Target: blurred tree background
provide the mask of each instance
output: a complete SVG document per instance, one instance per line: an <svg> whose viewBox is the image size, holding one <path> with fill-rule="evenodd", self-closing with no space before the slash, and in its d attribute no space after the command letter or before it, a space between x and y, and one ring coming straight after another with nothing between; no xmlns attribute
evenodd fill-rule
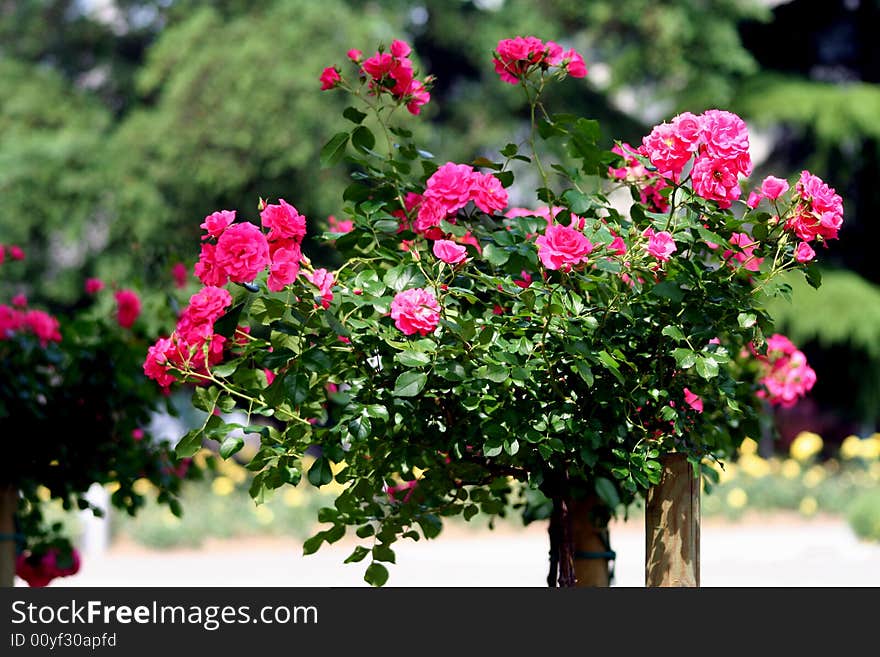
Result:
<svg viewBox="0 0 880 657"><path fill-rule="evenodd" d="M821 256L827 283L819 292L793 281L793 304L770 302L784 329L800 342L820 373L813 405L781 418L789 436L801 428L823 431L832 445L848 433L873 431L880 413L880 273L872 248L880 237L880 184L880 46L872 31L880 22L880 0L827 0L817 12L815 0L543 0L388 0L384 2L285 0L0 0L0 243L22 245L29 253L27 274L14 285L37 301L77 305L85 275L161 290L171 285L170 265L181 260L191 267L201 219L215 209L234 209L254 219L258 197L284 197L309 217L313 234L326 228L326 216L340 212L341 175L319 168L317 152L338 127L341 96L319 92L318 75L326 65L344 65L348 48L372 51L377 43L400 37L413 43L424 71L438 76L432 101L412 124L428 150L459 162L494 153L524 126L526 106L517 89L497 81L488 54L500 38L529 33L583 51L590 71L585 84L557 86L553 107L599 118L606 133L637 144L652 124L685 109L727 108L741 113L753 129L762 158L754 176L793 174L806 166L838 189L845 199L846 219L839 243ZM334 257L310 244L306 252L321 261Z"/></svg>

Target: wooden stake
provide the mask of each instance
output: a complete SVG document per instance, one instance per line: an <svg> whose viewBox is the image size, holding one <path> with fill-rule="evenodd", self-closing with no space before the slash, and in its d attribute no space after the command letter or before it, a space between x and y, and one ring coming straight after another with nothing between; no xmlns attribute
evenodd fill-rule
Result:
<svg viewBox="0 0 880 657"><path fill-rule="evenodd" d="M12 587L14 583L16 554L15 531L15 518L18 502L18 493L16 489L11 487L0 488L0 535L3 535L0 539L0 587Z"/></svg>
<svg viewBox="0 0 880 657"><path fill-rule="evenodd" d="M663 470L660 483L649 489L646 502L646 587L700 587L700 561L699 554L700 532L700 479L694 475L692 467L683 454L672 453L662 457Z"/></svg>
<svg viewBox="0 0 880 657"><path fill-rule="evenodd" d="M598 500L594 497L583 500L573 501L571 507L572 536L574 545L574 563L576 583L576 587L610 587L609 566L610 559L598 557L592 558L586 555L600 555L608 552L607 541L602 538L607 535L607 528L595 512Z"/></svg>

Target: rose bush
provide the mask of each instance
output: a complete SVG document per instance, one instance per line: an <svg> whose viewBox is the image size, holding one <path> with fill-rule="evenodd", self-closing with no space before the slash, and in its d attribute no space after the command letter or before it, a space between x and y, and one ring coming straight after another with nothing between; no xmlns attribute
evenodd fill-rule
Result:
<svg viewBox="0 0 880 657"><path fill-rule="evenodd" d="M73 312L56 315L31 307L23 293L15 294L10 305L0 303L0 429L3 457L0 461L0 493L16 498L15 535L2 535L0 545L5 551L14 539L17 545L16 573L32 586L45 586L54 578L76 573L81 559L58 523L44 523L44 506L52 500L60 501L65 510L90 509L98 515L102 510L92 507L85 495L92 483L119 484L111 498L112 505L133 515L146 501L133 487L137 479L146 478L156 486L158 500L178 515L181 511L176 496L189 465L178 461L169 445L155 442L148 430L152 412L162 406L164 397L140 370L146 342L146 327L139 322L142 307L139 295L132 289L107 290L99 278L85 281L85 305ZM3 288L22 289L26 283L16 280L16 260L25 259L20 249L6 247L12 259L0 265Z"/></svg>
<svg viewBox="0 0 880 657"><path fill-rule="evenodd" d="M345 260L332 275L299 256L305 221L293 205L260 203L262 231L249 221L207 229L196 271L208 290L229 280L237 282L222 318L217 307L195 333L184 320L149 351L144 370L164 387L176 380L197 384L192 403L209 413L204 426L182 437L179 455L192 455L206 439L218 441L224 458L243 447L239 429L261 435L261 447L249 462L256 502L305 475L315 487L335 481L345 486L333 505L318 515L328 526L305 543L306 554L340 539L350 527L362 541L346 561L370 560L364 578L377 586L386 581L396 539L437 536L445 516L504 515L514 504L529 520L554 512L550 533L561 584L573 554L564 526L565 512L573 499L598 496L597 523L659 482L662 454L685 453L693 464L728 457L746 435L757 435L759 415L769 404L787 404L808 391L815 379L800 353L767 341L774 328L761 303L767 294L786 294L778 274L800 268L815 285L819 277L801 244L824 245L838 234L842 213L839 197L806 171L790 193L778 179L767 179L745 204L739 200L751 166L747 128L739 116L720 110L681 115L654 128L638 149L619 143L606 151L596 121L548 112L541 99L545 85L587 74L581 55L533 37L500 41L492 61L501 80L518 85L530 103L531 128L527 142L507 144L498 158L446 164L418 148L399 116L401 107L416 115L428 101L431 78L417 82L408 46L398 41L367 60L352 50L353 75L332 66L321 75L321 87L351 94L357 103L343 112L350 126L332 137L321 152L324 165L346 162L353 178L341 201L346 229L325 233ZM531 208L509 207L515 170L532 165L541 181ZM228 424L221 411L245 410L246 425ZM320 454L305 473L301 457L316 446ZM229 247L229 231L249 237Z"/></svg>

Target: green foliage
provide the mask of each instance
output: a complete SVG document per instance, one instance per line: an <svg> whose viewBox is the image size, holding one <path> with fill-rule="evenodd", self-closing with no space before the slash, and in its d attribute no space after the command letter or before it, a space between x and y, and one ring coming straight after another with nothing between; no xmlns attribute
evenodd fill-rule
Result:
<svg viewBox="0 0 880 657"><path fill-rule="evenodd" d="M880 542L880 490L875 489L863 492L852 500L847 514L849 522L856 535L865 540Z"/></svg>

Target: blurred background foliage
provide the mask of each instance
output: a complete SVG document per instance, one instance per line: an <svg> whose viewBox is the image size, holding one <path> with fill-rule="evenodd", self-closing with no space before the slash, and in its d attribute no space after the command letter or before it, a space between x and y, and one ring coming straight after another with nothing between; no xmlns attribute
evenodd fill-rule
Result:
<svg viewBox="0 0 880 657"><path fill-rule="evenodd" d="M497 81L488 54L500 38L530 33L583 51L590 72L584 84L558 85L552 106L600 119L606 134L636 143L652 124L679 111L723 107L739 112L748 120L764 156L754 176L794 174L805 166L837 188L846 201L846 220L840 241L821 255L827 285L818 292L793 281L793 304L769 302L783 329L802 345L820 374L813 405L781 420L789 438L831 413L822 434L833 444L855 430L865 436L875 430L880 408L880 273L874 251L880 240L880 121L880 43L872 32L880 20L880 0L827 0L818 12L814 0L543 0L388 0L384 2L284 0L18 0L0 2L0 243L21 245L29 254L26 271L1 298L19 290L54 307L81 304L81 281L89 275L160 291L171 286L170 266L178 260L193 265L199 224L205 215L221 207L254 218L258 197L285 197L309 217L313 234L326 228L326 216L339 212L343 177L318 167L318 150L339 125L342 96L319 92L318 75L327 64L346 66L345 52L353 47L372 52L378 42L400 37L413 43L424 71L438 76L433 99L420 118L409 120L427 149L448 160L467 161L480 154L492 155L521 130L527 107L515 88ZM319 261L333 256L307 243L306 252Z"/></svg>

